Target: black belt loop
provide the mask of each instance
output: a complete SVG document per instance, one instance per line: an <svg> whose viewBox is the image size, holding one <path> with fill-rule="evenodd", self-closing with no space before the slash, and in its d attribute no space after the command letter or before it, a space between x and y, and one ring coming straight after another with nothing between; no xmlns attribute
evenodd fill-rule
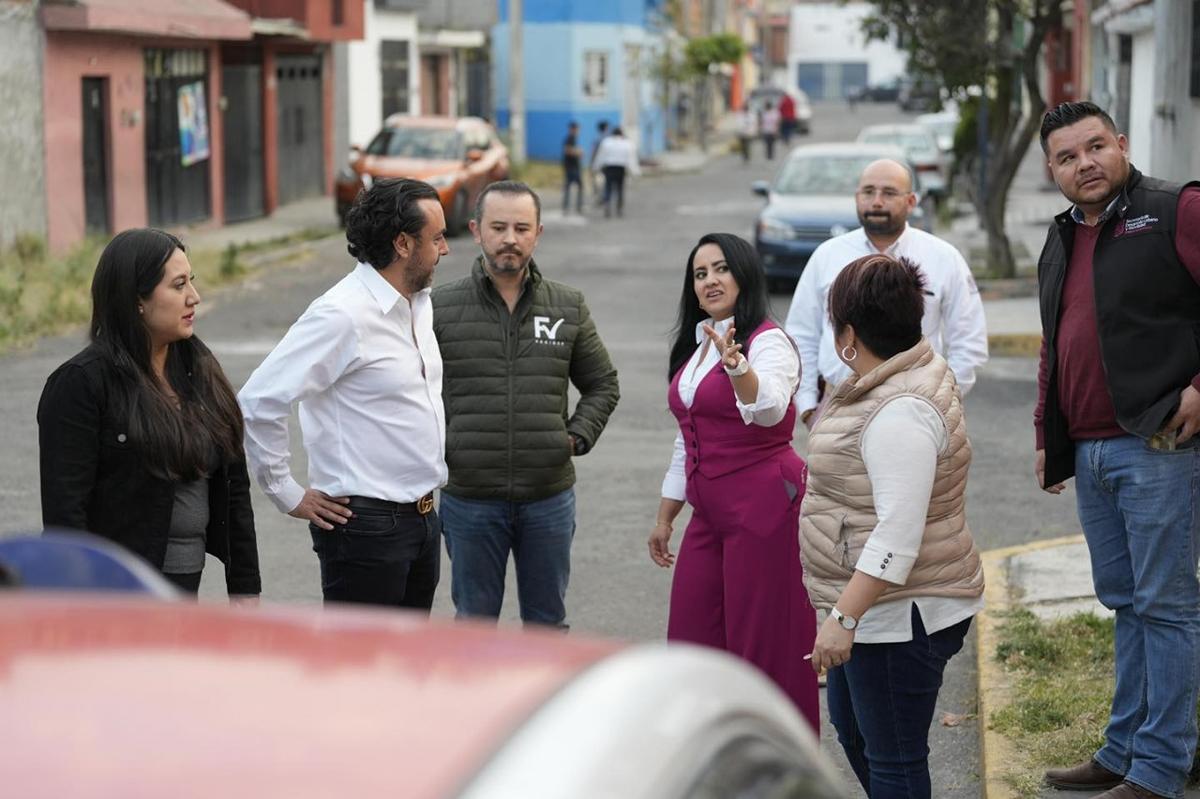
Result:
<svg viewBox="0 0 1200 799"><path fill-rule="evenodd" d="M414 502L403 503L360 496L350 496L349 505L371 510L379 510L391 512L415 512L423 516L428 514L434 509L433 492L431 491Z"/></svg>

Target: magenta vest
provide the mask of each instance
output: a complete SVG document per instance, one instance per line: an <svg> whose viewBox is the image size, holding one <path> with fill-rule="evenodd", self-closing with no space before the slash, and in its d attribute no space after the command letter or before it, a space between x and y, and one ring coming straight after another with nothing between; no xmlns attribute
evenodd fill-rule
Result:
<svg viewBox="0 0 1200 799"><path fill-rule="evenodd" d="M737 399L730 380L719 361L699 382L691 408L686 407L679 395L679 379L687 364L678 371L672 380L669 392L669 408L679 423L685 446L687 479L698 471L705 479L720 477L782 454L791 453L791 443L796 417L795 403L791 403L783 419L772 427L744 423L736 405ZM743 352L747 357L755 339L761 332L779 327L768 320L762 323L747 340Z"/></svg>

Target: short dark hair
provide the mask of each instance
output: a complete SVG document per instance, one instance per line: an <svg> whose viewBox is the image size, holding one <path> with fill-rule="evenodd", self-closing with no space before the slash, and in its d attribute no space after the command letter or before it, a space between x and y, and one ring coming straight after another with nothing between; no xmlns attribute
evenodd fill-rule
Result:
<svg viewBox="0 0 1200 799"><path fill-rule="evenodd" d="M1085 101L1064 102L1046 112L1042 119L1040 130L1040 142L1044 153L1048 154L1048 138L1054 131L1077 123L1089 117L1098 117L1115 135L1118 131L1115 123L1108 113L1093 103Z"/></svg>
<svg viewBox="0 0 1200 799"><path fill-rule="evenodd" d="M532 197L535 205L537 223L540 224L541 214L541 205L539 196L527 184L518 181L504 180L488 184L480 193L476 201L474 212L474 218L478 224L482 222L482 218L485 199L489 194L495 192L505 194L517 195L524 194Z"/></svg>
<svg viewBox="0 0 1200 799"><path fill-rule="evenodd" d="M829 292L829 318L835 334L840 335L847 325L853 326L857 338L875 355L886 360L915 346L921 338L926 280L918 267L905 257L897 259L883 254L873 254L856 259L843 268L834 281Z"/></svg>
<svg viewBox="0 0 1200 799"><path fill-rule="evenodd" d="M672 379L676 372L685 365L697 347L695 336L696 326L709 316L701 309L694 287L693 266L698 249L707 244L714 244L720 248L738 288L738 296L733 310L736 324L735 341L745 346L748 339L770 315L766 277L757 253L751 244L737 235L726 233L710 233L701 237L688 256L668 367L668 380Z"/></svg>
<svg viewBox="0 0 1200 799"><path fill-rule="evenodd" d="M384 269L392 263L396 255L393 242L403 232L419 240L428 220L424 212L419 206L420 200L440 201L436 190L426 182L409 179L378 179L370 188L360 192L346 215L346 233L349 254L358 261L368 263L377 269Z"/></svg>
<svg viewBox="0 0 1200 799"><path fill-rule="evenodd" d="M597 124L598 131L603 132L607 130L609 126L608 120L600 120Z"/></svg>

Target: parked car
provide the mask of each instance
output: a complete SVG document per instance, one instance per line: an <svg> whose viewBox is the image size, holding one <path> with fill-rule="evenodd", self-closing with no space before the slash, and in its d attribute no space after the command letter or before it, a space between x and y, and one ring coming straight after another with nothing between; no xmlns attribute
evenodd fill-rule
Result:
<svg viewBox="0 0 1200 799"><path fill-rule="evenodd" d="M858 142L868 144L884 144L898 146L904 151L908 161L914 165L924 190L939 200L947 195L949 184L948 176L949 166L932 133L924 126L913 123L871 125L863 128L857 138Z"/></svg>
<svg viewBox="0 0 1200 799"><path fill-rule="evenodd" d="M0 591L0 732L5 796L92 799L117 796L249 796L272 799L342 796L420 799L717 799L754 796L803 799L849 796L813 736L783 693L757 671L725 653L685 646L639 645L428 619L416 614L379 610L263 606L255 609L107 594L67 594Z"/></svg>
<svg viewBox="0 0 1200 799"><path fill-rule="evenodd" d="M755 244L772 290L794 285L815 249L827 239L860 227L854 197L861 172L873 161L887 157L908 164L904 152L896 146L869 144L813 144L797 147L792 151L773 182L757 181L752 185L753 192L767 198L767 203L759 213L755 226ZM913 166L909 163L920 202L908 220L913 226L929 230L932 224L932 209Z"/></svg>
<svg viewBox="0 0 1200 799"><path fill-rule="evenodd" d="M810 134L813 114L811 103L807 93L800 89L796 88L787 90L794 102L796 115L796 132L803 135ZM771 102L774 107L778 108L785 90L775 86L761 86L751 90L746 101L752 114L759 114L763 109L767 102Z"/></svg>
<svg viewBox="0 0 1200 799"><path fill-rule="evenodd" d="M881 82L873 83L851 90L849 99L862 102L894 102L898 100L900 91L901 80L898 76Z"/></svg>
<svg viewBox="0 0 1200 799"><path fill-rule="evenodd" d="M905 111L931 111L937 108L941 102L941 86L931 78L920 77L922 78L906 78L901 81L897 99L899 107Z"/></svg>
<svg viewBox="0 0 1200 799"><path fill-rule="evenodd" d="M437 189L451 235L460 232L467 224L479 192L490 182L506 179L509 174L509 158L507 149L489 123L476 117L416 117L397 114L389 117L380 131L364 149L352 146L348 165L337 175L335 193L338 218L344 226L346 213L358 193L375 179L404 177L424 180Z"/></svg>
<svg viewBox="0 0 1200 799"><path fill-rule="evenodd" d="M959 123L958 113L949 109L938 112L919 115L916 119L916 123L925 127L933 134L939 148L945 155L953 152L954 139Z"/></svg>

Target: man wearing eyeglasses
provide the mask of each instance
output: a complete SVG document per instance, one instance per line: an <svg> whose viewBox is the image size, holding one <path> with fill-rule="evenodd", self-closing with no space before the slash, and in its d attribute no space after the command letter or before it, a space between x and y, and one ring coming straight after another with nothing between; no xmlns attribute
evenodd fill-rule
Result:
<svg viewBox="0 0 1200 799"><path fill-rule="evenodd" d="M906 223L917 202L909 169L897 161L886 159L872 162L862 172L856 193L856 208L861 227L823 242L813 253L796 288L785 326L798 348L803 369L795 400L803 422L811 428L817 421L822 386L834 387L852 374L838 357L827 311L827 296L834 279L847 264L869 254L883 253L896 258L907 258L918 265L926 278L926 298L922 325L924 334L934 349L945 357L964 396L975 383L975 370L987 361L988 351L985 317L977 286L962 255L951 244Z"/></svg>

